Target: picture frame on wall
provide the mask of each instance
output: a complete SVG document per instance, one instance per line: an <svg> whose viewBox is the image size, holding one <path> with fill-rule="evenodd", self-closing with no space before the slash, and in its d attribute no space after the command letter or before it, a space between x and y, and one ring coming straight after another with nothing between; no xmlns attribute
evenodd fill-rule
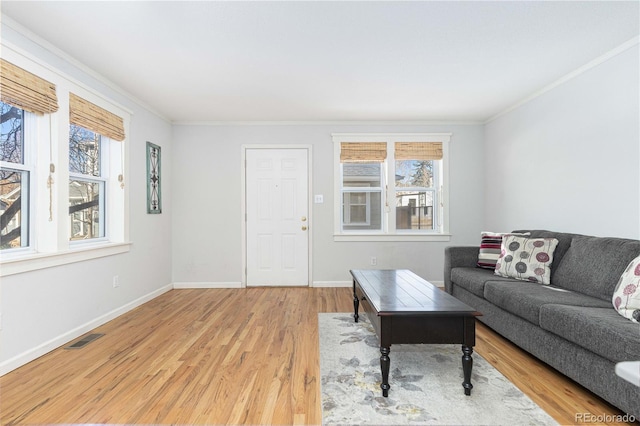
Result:
<svg viewBox="0 0 640 426"><path fill-rule="evenodd" d="M147 214L160 214L162 210L161 183L161 147L152 143L147 140L146 145L147 182Z"/></svg>

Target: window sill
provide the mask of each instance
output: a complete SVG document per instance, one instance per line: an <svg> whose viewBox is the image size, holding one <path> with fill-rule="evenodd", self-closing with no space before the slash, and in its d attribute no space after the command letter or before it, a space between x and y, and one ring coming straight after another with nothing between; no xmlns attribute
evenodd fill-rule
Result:
<svg viewBox="0 0 640 426"><path fill-rule="evenodd" d="M450 241L451 235L449 234L415 234L411 235L407 234L334 234L334 242L424 242L446 242Z"/></svg>
<svg viewBox="0 0 640 426"><path fill-rule="evenodd" d="M52 267L104 257L129 252L132 242L126 242L124 243L109 243L90 245L77 246L66 251L53 253L27 253L14 256L8 256L0 257L0 277L8 276Z"/></svg>

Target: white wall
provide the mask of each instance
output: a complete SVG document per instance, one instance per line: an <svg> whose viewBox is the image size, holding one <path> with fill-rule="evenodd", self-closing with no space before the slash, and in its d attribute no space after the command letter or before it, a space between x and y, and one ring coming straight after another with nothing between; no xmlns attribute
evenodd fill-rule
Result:
<svg viewBox="0 0 640 426"><path fill-rule="evenodd" d="M429 126L369 125L342 125L319 124L315 125L226 125L216 126L174 125L174 138L179 149L173 151L173 177L172 182L174 198L173 225L173 283L203 283L207 285L240 285L242 278L241 156L243 144L308 144L313 146L313 160L312 193L324 195L324 204L313 204L311 229L313 243L312 250L313 260L312 279L315 284L349 282L349 269L368 268L371 255L378 258L378 268L410 268L423 277L435 281L442 281L444 249L445 245L478 243L483 222L482 163L483 130L481 125L433 125ZM453 132L450 147L450 229L452 236L450 242L407 242L381 243L333 242L334 199L333 192L333 146L331 134L340 132Z"/></svg>
<svg viewBox="0 0 640 426"><path fill-rule="evenodd" d="M171 280L171 213L172 195L170 182L173 174L170 160L172 151L172 129L170 124L121 93L54 54L55 49L45 49L3 24L2 31L2 44L8 43L45 66L52 66L133 112L128 140L130 168L126 180L130 196L130 229L131 249L128 253L3 277L0 286L0 311L2 315L2 328L0 332L0 375L78 336L109 319L170 288ZM146 215L146 166L145 141L150 141L162 147L163 161L163 213L159 215ZM120 287L113 289L112 282L113 275L118 275Z"/></svg>
<svg viewBox="0 0 640 426"><path fill-rule="evenodd" d="M515 110L487 124L485 128L485 229L500 231L519 228L547 229L602 236L640 238L640 121L639 56L637 44L631 48L594 67Z"/></svg>

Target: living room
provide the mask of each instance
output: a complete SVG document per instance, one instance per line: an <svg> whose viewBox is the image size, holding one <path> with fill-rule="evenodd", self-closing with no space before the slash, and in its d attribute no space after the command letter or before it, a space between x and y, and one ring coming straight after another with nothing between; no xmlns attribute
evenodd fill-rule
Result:
<svg viewBox="0 0 640 426"><path fill-rule="evenodd" d="M412 109L393 96L395 84L373 92L367 84L363 96L350 104L334 92L337 107L324 114L321 108L288 101L305 85L322 87L322 74L314 72L296 79L285 69L280 77L268 81L294 80L287 92L271 92L260 87L261 76L240 68L267 65L257 60L246 65L246 50L235 65L246 86L236 99L221 88L208 103L190 99L212 113L185 117L163 94L163 85L147 98L124 89L130 69L94 68L68 50L80 49L79 42L59 46L53 39L74 40L74 21L68 3L52 2L48 5L25 2L2 2L2 58L56 82L61 93L73 84L113 105L126 116L124 180L128 223L122 229L126 237L118 252L54 263L69 248L55 239L40 255L22 262L3 257L0 296L0 374L5 374L175 288L242 288L247 286L242 161L246 147L307 147L311 153L309 230L310 239L309 287L344 287L350 285L349 269L407 268L433 283L443 284L444 247L452 245L478 245L481 231L510 231L516 229L547 229L591 235L640 239L640 124L637 2L592 2L585 4L518 2L506 5L453 4L456 12L469 8L457 25L474 22L479 42L470 61L444 70L482 75L486 61L497 63L517 86L503 85L491 74L476 91L492 90L503 105L486 96L486 109L441 111L429 98L446 99L433 88L420 92L431 109ZM448 150L448 223L444 241L340 241L336 236L335 150L332 134L452 134ZM162 148L162 214L147 214L146 141ZM139 16L132 12L148 13L160 3L134 4L124 14L117 11L122 5L92 9L87 1L76 7L86 16ZM488 22L506 31L521 28L525 46L488 42L502 32L480 37ZM372 13L363 2L359 9L323 14L328 23L351 22L359 11L380 19L380 10ZM45 208L38 213L37 229L49 228L49 190L43 180L37 196ZM473 89L459 81L461 99L446 106L480 105ZM270 26L263 23L268 9L266 2L256 14L247 13L259 34ZM148 33L147 51L138 56L168 58L167 52L154 52L154 32ZM107 57L99 64L127 61L108 46L100 45ZM53 202L53 221L68 216L64 202ZM120 44L132 35L116 26L109 30ZM278 10L279 23L301 31L300 24L285 22L286 10ZM384 49L387 60L406 60L405 55ZM344 90L358 82L351 73L343 77ZM59 166L52 179L64 182L64 173ZM421 54L421 46L411 45L407 55ZM292 36L285 32L270 40L282 42ZM420 13L428 16L428 4L417 3ZM252 89L260 96L240 102ZM152 74L129 78L157 81ZM432 69L416 67L416 73L429 75ZM261 97L271 93L276 109ZM233 4L222 4L225 13L233 14ZM524 21L500 21L506 16L521 17ZM255 106L265 105L261 116L253 114ZM277 100L284 99L284 113L279 113ZM59 18L55 24L45 24L47 16ZM306 60L317 66L312 49ZM363 84L383 78L374 73ZM59 115L68 110L61 97ZM358 37L345 50L363 43ZM379 39L361 48L374 49ZM410 10L399 15L406 20L412 15ZM343 27L330 27L339 35ZM540 48L531 42L540 37Z"/></svg>

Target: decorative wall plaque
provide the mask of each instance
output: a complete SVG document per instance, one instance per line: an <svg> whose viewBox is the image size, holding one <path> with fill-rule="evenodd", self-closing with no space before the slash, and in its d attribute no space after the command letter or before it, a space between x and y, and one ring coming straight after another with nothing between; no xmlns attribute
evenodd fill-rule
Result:
<svg viewBox="0 0 640 426"><path fill-rule="evenodd" d="M146 142L146 149L147 175L147 213L152 214L158 214L162 212L161 193L161 147L158 146L150 142Z"/></svg>

